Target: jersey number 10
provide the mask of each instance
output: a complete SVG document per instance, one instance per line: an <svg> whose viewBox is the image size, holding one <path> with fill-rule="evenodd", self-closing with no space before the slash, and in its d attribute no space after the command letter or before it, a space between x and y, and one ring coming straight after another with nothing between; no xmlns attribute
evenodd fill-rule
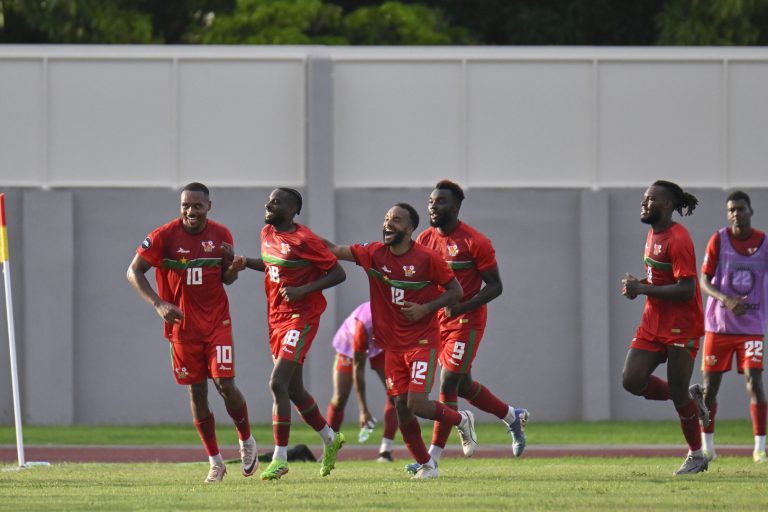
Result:
<svg viewBox="0 0 768 512"><path fill-rule="evenodd" d="M187 274L186 285L202 285L202 268L198 267L194 267L192 268L187 268Z"/></svg>

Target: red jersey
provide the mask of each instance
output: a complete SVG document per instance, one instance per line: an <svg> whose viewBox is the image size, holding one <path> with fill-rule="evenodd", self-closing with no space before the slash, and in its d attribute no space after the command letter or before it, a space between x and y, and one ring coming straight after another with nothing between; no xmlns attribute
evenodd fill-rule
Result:
<svg viewBox="0 0 768 512"><path fill-rule="evenodd" d="M437 252L448 264L455 274L464 291L462 301L469 300L479 292L483 283L481 272L491 269L497 266L494 249L490 240L478 231L460 220L455 230L447 235L441 234L437 228L429 227L418 236L417 242ZM484 329L487 318L487 305L484 304L478 308L459 316L449 318L445 317L442 308L438 313L438 318L442 328L447 330L463 328Z"/></svg>
<svg viewBox="0 0 768 512"><path fill-rule="evenodd" d="M292 232L279 232L271 225L265 225L261 232L261 256L265 266L265 288L268 304L269 325L274 326L287 320L301 317L308 321L317 320L327 306L321 291L310 293L299 300L286 302L279 292L280 288L301 286L317 280L336 265L337 259L329 250L323 241L308 228L296 223L297 229Z"/></svg>
<svg viewBox="0 0 768 512"><path fill-rule="evenodd" d="M436 315L428 315L415 322L409 320L399 311L405 302L424 304L430 302L442 294L439 286L448 284L455 276L446 262L435 252L419 244L413 243L407 252L398 256L393 254L387 246L380 242L349 246L357 264L365 269L369 279L374 338L383 349L399 352L422 348L436 347L439 342L439 327Z"/></svg>
<svg viewBox="0 0 768 512"><path fill-rule="evenodd" d="M737 252L746 256L754 254L761 246L765 238L765 233L759 230L752 228L751 235L746 239L742 240L735 238L729 228L728 233L731 244ZM715 232L710 239L707 245L702 267L702 273L711 278L715 275L720 251L720 240L719 233Z"/></svg>
<svg viewBox="0 0 768 512"><path fill-rule="evenodd" d="M222 280L222 242L233 244L232 234L224 225L208 220L206 226L200 233L192 234L185 230L181 219L176 219L151 232L137 249L137 253L156 269L157 292L161 299L178 306L185 315L181 323L164 323L164 336L170 340L177 342L212 342L222 329L231 332L231 322L227 297Z"/></svg>
<svg viewBox="0 0 768 512"><path fill-rule="evenodd" d="M684 278L693 278L695 283L695 294L689 301L671 301L647 296L640 327L654 338L698 338L704 334L704 322L701 295L696 272L696 261L693 243L688 231L681 224L675 223L663 232L655 233L649 228L645 247L644 258L646 269L646 278L649 285L657 286L673 284Z"/></svg>

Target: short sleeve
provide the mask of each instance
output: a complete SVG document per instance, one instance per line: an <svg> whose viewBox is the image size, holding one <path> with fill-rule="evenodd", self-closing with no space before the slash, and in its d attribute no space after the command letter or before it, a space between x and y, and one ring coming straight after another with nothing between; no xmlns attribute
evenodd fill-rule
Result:
<svg viewBox="0 0 768 512"><path fill-rule="evenodd" d="M696 266L694 246L689 235L685 232L683 235L675 237L674 242L671 247L671 255L673 276L678 280L692 277L696 278Z"/></svg>
<svg viewBox="0 0 768 512"><path fill-rule="evenodd" d="M368 244L354 244L350 246L350 249L357 265L362 267L367 270L371 265L371 260L370 249Z"/></svg>
<svg viewBox="0 0 768 512"><path fill-rule="evenodd" d="M477 271L482 272L497 266L497 262L495 256L495 251L491 242L487 237L480 237L471 244L470 249Z"/></svg>
<svg viewBox="0 0 768 512"><path fill-rule="evenodd" d="M434 279L438 284L442 285L446 284L456 277L446 261L438 254L430 251L431 266Z"/></svg>
<svg viewBox="0 0 768 512"><path fill-rule="evenodd" d="M159 267L162 263L164 252L164 241L162 227L150 232L144 240L136 250L137 254L154 267Z"/></svg>
<svg viewBox="0 0 768 512"><path fill-rule="evenodd" d="M705 254L702 265L702 273L712 278L715 275L719 258L719 249L720 251L719 243L720 239L719 232L715 232L709 240L707 245Z"/></svg>
<svg viewBox="0 0 768 512"><path fill-rule="evenodd" d="M334 267L337 263L337 259L330 251L323 241L318 236L309 236L304 239L303 244L301 258L311 262L324 271L328 271Z"/></svg>

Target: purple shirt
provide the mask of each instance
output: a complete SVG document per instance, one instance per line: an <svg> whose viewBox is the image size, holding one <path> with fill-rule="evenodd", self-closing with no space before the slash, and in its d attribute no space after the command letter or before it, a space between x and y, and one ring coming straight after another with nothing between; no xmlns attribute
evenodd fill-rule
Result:
<svg viewBox="0 0 768 512"><path fill-rule="evenodd" d="M381 353L382 349L378 346L373 338L373 329L370 302L364 302L355 309L344 321L336 333L333 341L333 345L337 352L351 358L354 357L354 348L353 344L356 325L356 321L360 321L365 327L369 340L368 357L372 358Z"/></svg>
<svg viewBox="0 0 768 512"><path fill-rule="evenodd" d="M763 335L765 330L766 316L766 298L768 287L766 276L768 269L768 251L765 240L754 254L748 256L741 254L735 250L731 243L726 228L719 230L720 244L719 258L712 284L726 295L746 297L745 302L748 307L748 312L740 316L735 315L719 301L710 296L707 301L705 321L706 332L740 335Z"/></svg>

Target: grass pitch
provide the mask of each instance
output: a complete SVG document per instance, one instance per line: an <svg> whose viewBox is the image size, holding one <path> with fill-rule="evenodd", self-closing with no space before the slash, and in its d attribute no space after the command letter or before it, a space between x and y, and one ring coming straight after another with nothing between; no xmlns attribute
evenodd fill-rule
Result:
<svg viewBox="0 0 768 512"><path fill-rule="evenodd" d="M68 464L0 473L0 510L180 510L184 511L245 510L421 510L429 508L460 510L760 510L768 510L768 466L756 465L749 458L720 458L707 473L682 477L671 476L683 458L647 458L479 459L473 460L447 459L440 463L440 479L432 481L411 481L400 463L386 465L373 462L342 462L327 479L320 477L318 463L292 463L288 474L278 481L259 481L258 477L242 478L237 464L230 464L228 475L222 483L213 485L202 483L207 471L207 464Z"/></svg>

